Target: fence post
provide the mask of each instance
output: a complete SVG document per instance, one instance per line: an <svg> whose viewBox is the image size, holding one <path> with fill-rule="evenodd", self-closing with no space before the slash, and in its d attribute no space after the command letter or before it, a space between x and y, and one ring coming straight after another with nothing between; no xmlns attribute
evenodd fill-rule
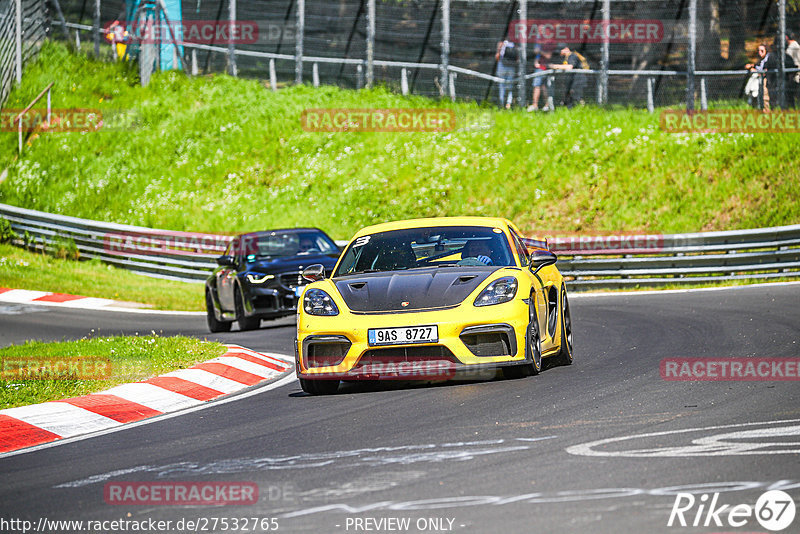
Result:
<svg viewBox="0 0 800 534"><path fill-rule="evenodd" d="M272 91L277 91L277 81L275 61L273 57L269 62L269 70L270 84Z"/></svg>
<svg viewBox="0 0 800 534"><path fill-rule="evenodd" d="M21 0L16 0L15 5L15 61L16 79L17 83L21 83L22 73L22 17L21 13L22 11Z"/></svg>
<svg viewBox="0 0 800 534"><path fill-rule="evenodd" d="M101 6L100 4L101 0L95 0L94 14L93 23L93 31L94 53L95 57L99 57L100 53L100 18Z"/></svg>
<svg viewBox="0 0 800 534"><path fill-rule="evenodd" d="M295 83L300 84L302 83L303 66L303 52L304 30L305 0L297 0L296 5L296 31L295 64Z"/></svg>
<svg viewBox="0 0 800 534"><path fill-rule="evenodd" d="M653 113L654 111L654 80L651 76L646 78L647 94L647 108L648 112Z"/></svg>
<svg viewBox="0 0 800 534"><path fill-rule="evenodd" d="M700 100L701 100L700 104L702 112L708 109L707 101L706 84L706 79L704 76L700 78Z"/></svg>
<svg viewBox="0 0 800 534"><path fill-rule="evenodd" d="M405 67L401 69L401 92L404 96L408 95L409 91L407 72L407 70Z"/></svg>
<svg viewBox="0 0 800 534"><path fill-rule="evenodd" d="M448 83L449 93L451 101L455 101L456 98L455 81L457 77L457 73L452 71L449 75L449 79Z"/></svg>
<svg viewBox="0 0 800 534"><path fill-rule="evenodd" d="M694 78L695 66L696 38L697 2L697 0L690 0L689 5L689 43L687 61L687 95L686 108L688 112L694 111L694 98L695 82Z"/></svg>
<svg viewBox="0 0 800 534"><path fill-rule="evenodd" d="M442 25L441 34L442 32L441 47L440 96L443 96L445 85L449 79L449 64L450 42L450 0L442 0L441 10L442 9L441 17Z"/></svg>
<svg viewBox="0 0 800 534"><path fill-rule="evenodd" d="M81 44L80 37L80 30L76 29L75 32L75 38L76 52L80 53Z"/></svg>
<svg viewBox="0 0 800 534"><path fill-rule="evenodd" d="M198 75L199 70L198 68L197 55L197 51L196 49L192 49L191 56L191 75L194 76Z"/></svg>
<svg viewBox="0 0 800 534"><path fill-rule="evenodd" d="M555 77L551 74L546 76L546 81L545 81L547 89L547 99L546 106L548 110L553 111L555 107L554 105L553 90L553 85Z"/></svg>
<svg viewBox="0 0 800 534"><path fill-rule="evenodd" d="M518 45L520 46L517 74L518 79L518 104L525 109L527 100L526 91L526 81L524 77L527 70L527 37L528 33L527 28L527 0L519 0L519 17L525 26L525 36Z"/></svg>
<svg viewBox="0 0 800 534"><path fill-rule="evenodd" d="M375 34L375 23L376 9L375 0L368 0L367 20L366 43L366 84L368 88L373 87L374 77L374 56Z"/></svg>
<svg viewBox="0 0 800 534"><path fill-rule="evenodd" d="M228 60L230 68L230 74L235 77L237 76L238 72L236 60L235 46L233 38L237 14L237 7L236 0L229 0L229 13L228 56Z"/></svg>
<svg viewBox="0 0 800 534"><path fill-rule="evenodd" d="M364 71L363 64L359 63L356 68L357 72L357 89L362 89L364 85Z"/></svg>
<svg viewBox="0 0 800 534"><path fill-rule="evenodd" d="M318 64L315 62L312 66L312 79L313 87L319 87L320 84L318 68Z"/></svg>
<svg viewBox="0 0 800 534"><path fill-rule="evenodd" d="M782 110L786 110L786 82L785 78L786 22L786 0L779 0L778 4L779 8L779 43L777 48L780 52L778 79L779 105Z"/></svg>
<svg viewBox="0 0 800 534"><path fill-rule="evenodd" d="M603 0L602 10L603 28L603 37L601 61L600 94L599 104L606 104L608 100L609 66L610 37L609 33L610 19L610 0Z"/></svg>

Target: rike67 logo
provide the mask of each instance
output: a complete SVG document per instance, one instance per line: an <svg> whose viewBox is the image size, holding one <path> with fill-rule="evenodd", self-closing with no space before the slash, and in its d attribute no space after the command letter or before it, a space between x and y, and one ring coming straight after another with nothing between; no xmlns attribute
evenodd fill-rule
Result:
<svg viewBox="0 0 800 534"><path fill-rule="evenodd" d="M729 527L739 528L749 524L755 519L762 528L775 532L782 531L791 525L796 515L796 506L790 495L783 491L777 490L773 490L763 493L757 500L754 506L747 504L718 504L720 493L714 493L709 502L709 494L703 494L698 499L691 493L678 493L673 504L667 526L698 527L707 527L712 526L723 527L726 522Z"/></svg>

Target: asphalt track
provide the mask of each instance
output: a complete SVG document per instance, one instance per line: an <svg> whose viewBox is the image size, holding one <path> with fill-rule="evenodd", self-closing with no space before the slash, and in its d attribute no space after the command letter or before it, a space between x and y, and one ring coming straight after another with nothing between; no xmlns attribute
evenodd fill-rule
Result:
<svg viewBox="0 0 800 534"><path fill-rule="evenodd" d="M576 360L573 366L548 369L538 376L515 380L500 379L411 387L393 383L381 387L349 386L333 397L304 396L295 380L278 387L265 388L197 411L43 449L0 458L0 519L149 520L220 518L277 518L278 532L585 532L590 533L699 532L766 532L752 517L745 526L666 526L677 492L720 493L719 504L752 504L768 488L784 489L800 504L800 395L799 382L677 382L661 380L658 363L666 357L800 357L800 284L777 284L709 291L583 297L572 300ZM253 332L208 336L203 317L93 312L5 304L0 311L0 343L4 345L30 339L73 339L88 335L159 332L213 338L262 350L291 354L294 329L291 318ZM104 483L126 481L211 481L257 482L261 495L257 505L216 507L116 506L104 503ZM407 530L402 523L377 523L381 518L410 519ZM800 532L799 516L785 532ZM688 522L694 521L697 505L685 514Z"/></svg>

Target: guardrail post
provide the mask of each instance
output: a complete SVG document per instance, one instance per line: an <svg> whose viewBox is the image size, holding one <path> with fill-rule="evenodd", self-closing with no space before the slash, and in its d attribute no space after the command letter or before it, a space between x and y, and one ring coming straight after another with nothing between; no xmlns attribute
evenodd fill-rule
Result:
<svg viewBox="0 0 800 534"><path fill-rule="evenodd" d="M440 96L443 96L445 84L448 79L449 67L450 41L450 0L442 0L441 11L442 9L441 18L442 24L441 35L442 33L441 43L440 90Z"/></svg>
<svg viewBox="0 0 800 534"><path fill-rule="evenodd" d="M456 97L455 80L456 82L457 73L451 71L449 74L448 89L449 87L449 94L451 101L455 101Z"/></svg>
<svg viewBox="0 0 800 534"><path fill-rule="evenodd" d="M654 88L654 81L652 77L646 77L647 95L647 108L648 112L653 113L654 111L654 94L653 96Z"/></svg>
<svg viewBox="0 0 800 534"><path fill-rule="evenodd" d="M296 5L296 35L295 58L295 84L302 84L303 64L303 52L304 28L305 0L297 0Z"/></svg>
<svg viewBox="0 0 800 534"><path fill-rule="evenodd" d="M368 5L366 21L367 22L366 35L366 84L369 89L373 86L374 78L374 56L375 34L375 25L376 9L375 0L368 0Z"/></svg>
<svg viewBox="0 0 800 534"><path fill-rule="evenodd" d="M409 91L407 72L407 70L405 67L401 69L401 92L404 96L408 95Z"/></svg>
<svg viewBox="0 0 800 534"><path fill-rule="evenodd" d="M199 70L198 68L197 53L196 49L192 49L191 56L191 75L194 76L198 75Z"/></svg>
<svg viewBox="0 0 800 534"><path fill-rule="evenodd" d="M235 45L233 37L235 33L234 29L235 29L237 13L237 7L236 0L229 0L229 13L228 56L228 60L230 68L230 74L235 77L236 77L238 73L236 55Z"/></svg>
<svg viewBox="0 0 800 534"><path fill-rule="evenodd" d="M314 62L312 66L312 79L313 87L319 87L320 84L318 67L318 63Z"/></svg>
<svg viewBox="0 0 800 534"><path fill-rule="evenodd" d="M75 32L75 42L76 50L79 54L80 52L81 45L80 36L80 31L76 29Z"/></svg>
<svg viewBox="0 0 800 534"><path fill-rule="evenodd" d="M277 80L275 62L274 58L269 60L269 70L270 84L272 91L277 91Z"/></svg>

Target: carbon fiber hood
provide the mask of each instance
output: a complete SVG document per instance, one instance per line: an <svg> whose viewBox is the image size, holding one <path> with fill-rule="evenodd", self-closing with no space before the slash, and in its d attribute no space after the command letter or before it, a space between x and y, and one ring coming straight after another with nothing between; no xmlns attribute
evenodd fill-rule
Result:
<svg viewBox="0 0 800 534"><path fill-rule="evenodd" d="M460 304L463 300L494 272L503 267L446 267L375 273L342 277L333 280L338 290L348 307L355 312L379 312L406 311L453 306Z"/></svg>

